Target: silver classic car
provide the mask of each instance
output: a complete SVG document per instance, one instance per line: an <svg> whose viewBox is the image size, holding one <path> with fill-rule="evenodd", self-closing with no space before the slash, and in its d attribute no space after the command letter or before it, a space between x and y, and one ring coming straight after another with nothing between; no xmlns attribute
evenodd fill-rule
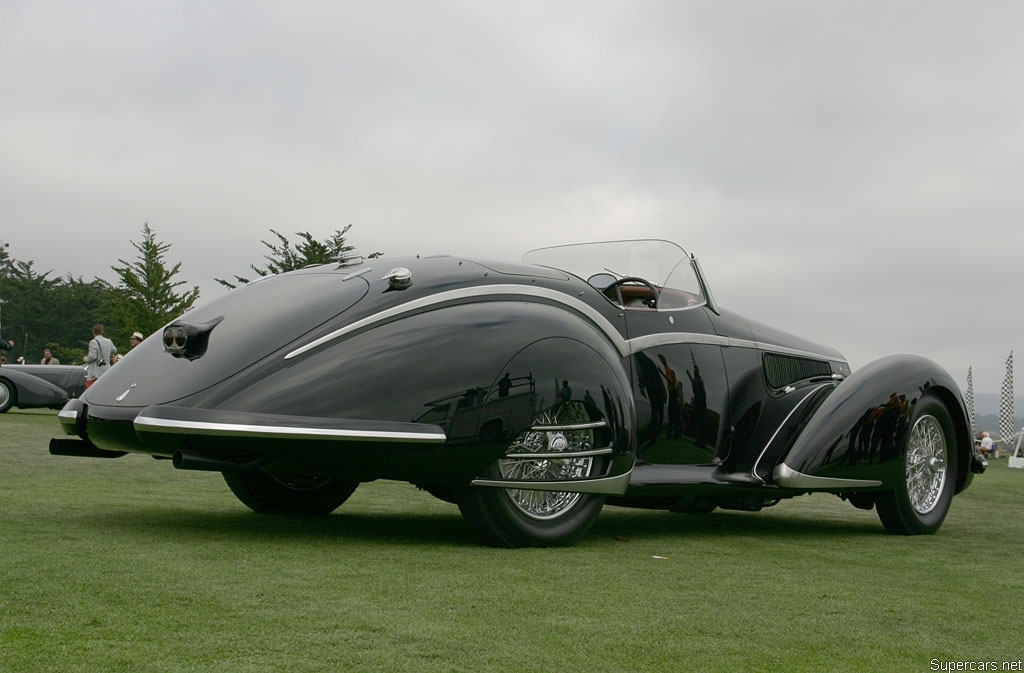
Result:
<svg viewBox="0 0 1024 673"><path fill-rule="evenodd" d="M85 390L85 372L81 366L67 365L26 365L6 364L0 365L0 413L4 413L13 407L26 408L52 408L59 409L70 399L78 396Z"/></svg>

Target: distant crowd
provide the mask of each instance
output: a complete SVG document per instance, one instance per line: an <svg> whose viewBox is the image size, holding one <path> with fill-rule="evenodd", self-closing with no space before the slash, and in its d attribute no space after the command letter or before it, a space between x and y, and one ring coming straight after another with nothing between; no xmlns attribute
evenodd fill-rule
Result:
<svg viewBox="0 0 1024 673"><path fill-rule="evenodd" d="M86 369L86 388L90 386L116 363L121 357L115 344L104 335L104 328L102 324L96 324L93 328L87 351L82 363ZM51 348L44 348L39 365L61 365L60 361L52 352ZM5 352L13 351L15 345L14 340L6 340L0 337L0 351ZM140 332L134 332L129 339L130 344L129 351L141 343L144 337ZM8 359L5 354L0 354L0 364L8 363ZM24 357L17 357L17 364L26 364Z"/></svg>

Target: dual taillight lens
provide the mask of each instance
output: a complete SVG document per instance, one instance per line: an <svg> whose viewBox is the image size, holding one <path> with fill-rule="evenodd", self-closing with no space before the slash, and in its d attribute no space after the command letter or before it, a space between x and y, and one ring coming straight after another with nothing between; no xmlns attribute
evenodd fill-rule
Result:
<svg viewBox="0 0 1024 673"><path fill-rule="evenodd" d="M165 351L172 352L183 352L186 348L188 340L187 333L184 327L178 326L168 326L163 333L163 340Z"/></svg>

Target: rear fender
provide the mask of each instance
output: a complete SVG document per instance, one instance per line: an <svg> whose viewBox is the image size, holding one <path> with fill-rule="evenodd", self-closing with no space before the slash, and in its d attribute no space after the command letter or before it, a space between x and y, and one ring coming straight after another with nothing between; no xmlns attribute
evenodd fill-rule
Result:
<svg viewBox="0 0 1024 673"><path fill-rule="evenodd" d="M614 350L598 341L588 344L574 338L548 337L532 343L511 359L491 389L480 416L481 427L492 425L501 438L510 453L522 457L524 449L515 440L533 432L533 440L528 443L539 461L569 454L578 449L595 458L596 470L588 477L567 482L509 481L491 478L477 478L474 485L588 493L624 494L635 456L634 421L635 413L629 403L629 384L623 368L615 360ZM582 432L589 439L584 445L562 439Z"/></svg>
<svg viewBox="0 0 1024 673"><path fill-rule="evenodd" d="M326 441L259 433L244 438L247 450L268 458L304 467L304 472L360 480L387 478L436 485L466 485L505 453L513 433L531 425L539 404L555 402L554 380L568 380L581 402L589 389L601 407L602 384L622 418L633 419L632 409L626 404L628 387L617 350L603 332L583 315L549 303L499 299L456 304L407 315L335 339L292 358L273 357L244 372L174 404L178 409L232 414L245 412L276 426L279 419L297 418L381 424L410 423L440 428L445 440L442 445L428 448L398 439L366 446L343 438ZM209 432L201 436L184 434L168 438L169 446L148 445L162 455L200 448L211 453L241 439ZM511 403L501 396L501 380L506 372L514 379L534 378L535 399ZM613 425L613 433L626 432L626 441L615 441L615 471L628 470L631 462L630 422ZM114 445L103 448L138 450Z"/></svg>

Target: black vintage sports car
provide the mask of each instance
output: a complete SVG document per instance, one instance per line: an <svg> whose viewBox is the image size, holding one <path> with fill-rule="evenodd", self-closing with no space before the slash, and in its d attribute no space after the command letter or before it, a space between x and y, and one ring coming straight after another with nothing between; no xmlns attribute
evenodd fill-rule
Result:
<svg viewBox="0 0 1024 673"><path fill-rule="evenodd" d="M0 413L4 413L13 407L26 408L47 408L60 409L68 400L81 394L85 388L85 372L82 366L66 365L32 365L2 364L0 368Z"/></svg>
<svg viewBox="0 0 1024 673"><path fill-rule="evenodd" d="M886 529L899 534L933 533L940 527L953 499L985 465L974 460L971 426L955 381L935 363L916 356L889 356L853 373L840 353L740 317L715 303L696 259L670 242L647 240L547 248L527 253L522 264L446 256L364 260L357 257L260 280L196 308L147 340L58 415L69 438L52 440L49 451L59 455L116 457L132 451L171 460L176 468L219 471L238 498L256 512L323 515L341 505L361 482L382 479L405 480L458 505L469 524L490 544L514 547L570 544L583 536L605 503L676 511L759 510L783 499L814 492L831 492L861 508L875 508Z"/></svg>

